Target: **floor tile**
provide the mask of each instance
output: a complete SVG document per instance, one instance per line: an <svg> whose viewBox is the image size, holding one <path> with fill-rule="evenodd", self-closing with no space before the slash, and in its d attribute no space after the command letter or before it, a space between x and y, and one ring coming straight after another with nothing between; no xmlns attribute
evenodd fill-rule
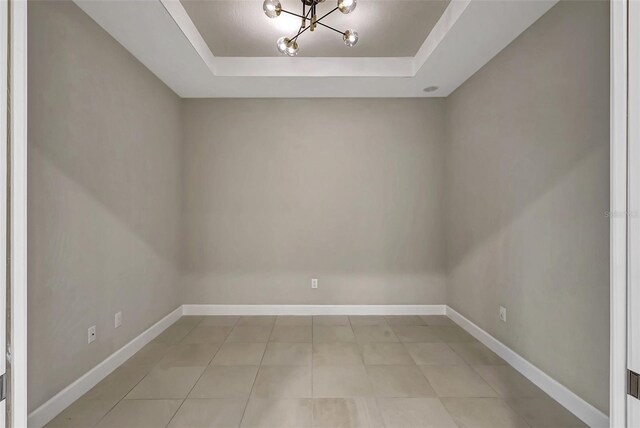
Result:
<svg viewBox="0 0 640 428"><path fill-rule="evenodd" d="M165 427L169 422L182 403L182 400L122 400L103 418L97 427L104 428L143 427L148 428Z"/></svg>
<svg viewBox="0 0 640 428"><path fill-rule="evenodd" d="M408 365L415 364L412 358L405 348L403 344L399 343L370 343L362 345L362 352L364 363L367 365Z"/></svg>
<svg viewBox="0 0 640 428"><path fill-rule="evenodd" d="M240 426L246 428L307 428L311 427L312 415L312 403L310 399L250 399Z"/></svg>
<svg viewBox="0 0 640 428"><path fill-rule="evenodd" d="M260 365L266 347L266 343L254 342L242 342L238 343L230 342L226 342L222 346L211 363L213 365L233 366L246 365Z"/></svg>
<svg viewBox="0 0 640 428"><path fill-rule="evenodd" d="M420 316L414 315L398 315L394 316L387 316L385 317L388 323L393 326L406 325L414 325L412 326L426 325L426 323Z"/></svg>
<svg viewBox="0 0 640 428"><path fill-rule="evenodd" d="M200 324L204 318L207 318L204 316L185 315L180 318L173 324L179 325L190 326L194 327Z"/></svg>
<svg viewBox="0 0 640 428"><path fill-rule="evenodd" d="M328 342L355 342L355 338L351 326L317 325L313 325L313 343Z"/></svg>
<svg viewBox="0 0 640 428"><path fill-rule="evenodd" d="M404 345L416 364L421 365L456 365L465 364L463 359L459 355L455 353L451 347L445 343L405 343Z"/></svg>
<svg viewBox="0 0 640 428"><path fill-rule="evenodd" d="M45 428L82 428L94 426L117 404L118 400L89 400L81 398L68 407L45 426Z"/></svg>
<svg viewBox="0 0 640 428"><path fill-rule="evenodd" d="M528 427L527 422L510 408L504 400L497 398L440 398L443 404L456 423L461 427L495 428L518 427Z"/></svg>
<svg viewBox="0 0 640 428"><path fill-rule="evenodd" d="M588 427L584 423L558 403L547 397L542 398L522 398L508 399L507 403L522 417L534 428L567 428Z"/></svg>
<svg viewBox="0 0 640 428"><path fill-rule="evenodd" d="M227 338L227 342L268 342L272 327L273 326L257 325L236 325Z"/></svg>
<svg viewBox="0 0 640 428"><path fill-rule="evenodd" d="M379 408L387 428L458 428L452 418L442 404L437 398L386 398L384 399L378 399Z"/></svg>
<svg viewBox="0 0 640 428"><path fill-rule="evenodd" d="M363 365L363 358L360 350L357 344L353 343L339 342L334 342L330 343L313 343L313 362L314 366L327 365Z"/></svg>
<svg viewBox="0 0 640 428"><path fill-rule="evenodd" d="M246 403L246 399L187 399L180 408L169 424L169 428L238 428L242 418Z"/></svg>
<svg viewBox="0 0 640 428"><path fill-rule="evenodd" d="M359 316L349 316L349 319L352 326L361 325L388 325L385 316L380 316L363 315Z"/></svg>
<svg viewBox="0 0 640 428"><path fill-rule="evenodd" d="M514 427L566 428L586 426L493 352L445 316L278 316L183 316L87 393L47 424L50 428L99 426L126 427L165 426L171 420L170 427L235 427L241 426L294 427L408 427L432 426L437 427Z"/></svg>
<svg viewBox="0 0 640 428"><path fill-rule="evenodd" d="M399 340L389 326L377 325L369 326L370 325L356 326L352 327L357 343L386 342L399 342Z"/></svg>
<svg viewBox="0 0 640 428"><path fill-rule="evenodd" d="M474 370L497 391L500 396L504 398L516 397L523 398L545 397L546 395L543 391L509 365L495 365L493 366L473 366Z"/></svg>
<svg viewBox="0 0 640 428"><path fill-rule="evenodd" d="M439 397L497 397L498 395L494 389L486 382L472 369L466 365L443 365L441 366L432 365L428 366L419 366L429 382Z"/></svg>
<svg viewBox="0 0 640 428"><path fill-rule="evenodd" d="M313 317L309 316L278 316L275 323L276 326L311 326Z"/></svg>
<svg viewBox="0 0 640 428"><path fill-rule="evenodd" d="M233 328L229 326L212 326L203 325L195 327L188 335L187 334L181 342L185 344L196 343L219 343L224 342L229 333Z"/></svg>
<svg viewBox="0 0 640 428"><path fill-rule="evenodd" d="M312 342L312 325L276 325L273 329L269 340L275 342Z"/></svg>
<svg viewBox="0 0 640 428"><path fill-rule="evenodd" d="M187 325L175 323L166 329L151 342L154 343L176 344L182 341L195 327L194 325Z"/></svg>
<svg viewBox="0 0 640 428"><path fill-rule="evenodd" d="M442 342L441 338L435 334L434 327L429 326L409 325L397 325L393 326L393 330L398 338L403 342Z"/></svg>
<svg viewBox="0 0 640 428"><path fill-rule="evenodd" d="M453 325L440 325L438 326L431 326L435 332L435 334L439 337L445 342L472 342L476 341L476 339L459 326Z"/></svg>
<svg viewBox="0 0 640 428"><path fill-rule="evenodd" d="M151 369L151 367L138 366L132 367L121 366L115 370L84 395L83 398L93 400L120 400L134 388L147 374Z"/></svg>
<svg viewBox="0 0 640 428"><path fill-rule="evenodd" d="M407 366L393 365L388 365L384 366L365 366L377 397L434 397L436 394L418 367L414 365Z"/></svg>
<svg viewBox="0 0 640 428"><path fill-rule="evenodd" d="M150 342L146 345L130 358L121 365L124 366L152 366L159 362L171 348L172 346L165 343Z"/></svg>
<svg viewBox="0 0 640 428"><path fill-rule="evenodd" d="M345 315L326 315L324 316L313 316L313 325L323 325L344 326L349 326L350 324L349 317Z"/></svg>
<svg viewBox="0 0 640 428"><path fill-rule="evenodd" d="M484 345L478 342L469 342L467 343L462 342L458 343L450 343L449 345L468 365L505 365L506 362Z"/></svg>
<svg viewBox="0 0 640 428"><path fill-rule="evenodd" d="M270 342L267 347L262 363L264 365L295 365L310 366L312 363L312 343L296 343L274 342Z"/></svg>
<svg viewBox="0 0 640 428"><path fill-rule="evenodd" d="M310 366L261 366L258 372L252 392L251 396L255 398L311 398L312 374Z"/></svg>
<svg viewBox="0 0 640 428"><path fill-rule="evenodd" d="M314 397L328 397L332 398L351 397L370 397L374 395L373 390L364 366L350 365L343 366L313 366L313 393Z"/></svg>
<svg viewBox="0 0 640 428"><path fill-rule="evenodd" d="M196 382L204 370L204 367L159 367L155 368L139 383L135 387L126 397L128 399L172 399L185 398Z"/></svg>
<svg viewBox="0 0 640 428"><path fill-rule="evenodd" d="M165 367L205 367L209 364L220 347L222 343L207 343L205 344L178 344L169 349L163 359L159 363L160 366Z"/></svg>
<svg viewBox="0 0 640 428"><path fill-rule="evenodd" d="M241 316L237 323L238 326L266 326L271 327L275 324L276 316Z"/></svg>
<svg viewBox="0 0 640 428"><path fill-rule="evenodd" d="M189 395L189 398L245 398L249 396L258 370L258 366L209 366L198 381Z"/></svg>
<svg viewBox="0 0 640 428"><path fill-rule="evenodd" d="M451 319L446 316L442 315L424 315L419 317L428 325L455 325L455 324Z"/></svg>
<svg viewBox="0 0 640 428"><path fill-rule="evenodd" d="M384 426L375 398L357 398L317 398L313 400L313 428L383 428Z"/></svg>
<svg viewBox="0 0 640 428"><path fill-rule="evenodd" d="M203 326L228 326L232 327L236 325L240 317L238 316L208 316L203 318L202 322L198 325Z"/></svg>

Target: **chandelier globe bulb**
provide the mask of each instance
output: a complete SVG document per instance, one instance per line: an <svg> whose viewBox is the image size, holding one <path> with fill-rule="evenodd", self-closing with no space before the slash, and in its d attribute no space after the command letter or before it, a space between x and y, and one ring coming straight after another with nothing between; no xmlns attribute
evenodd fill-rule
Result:
<svg viewBox="0 0 640 428"><path fill-rule="evenodd" d="M282 9L281 4L279 0L264 0L263 6L263 10L266 16L270 18L274 18L278 17L281 13Z"/></svg>
<svg viewBox="0 0 640 428"><path fill-rule="evenodd" d="M355 45L358 41L359 37L358 32L352 29L348 29L350 30L346 30L343 34L343 40L346 46L351 47Z"/></svg>
<svg viewBox="0 0 640 428"><path fill-rule="evenodd" d="M286 54L287 45L289 44L290 40L288 37L283 36L278 39L276 43L277 49L281 54Z"/></svg>
<svg viewBox="0 0 640 428"><path fill-rule="evenodd" d="M338 0L338 9L344 14L348 14L354 11L355 9L357 4L357 0Z"/></svg>
<svg viewBox="0 0 640 428"><path fill-rule="evenodd" d="M293 57L297 55L299 50L299 47L296 41L289 41L287 44L286 50L285 52L288 56Z"/></svg>

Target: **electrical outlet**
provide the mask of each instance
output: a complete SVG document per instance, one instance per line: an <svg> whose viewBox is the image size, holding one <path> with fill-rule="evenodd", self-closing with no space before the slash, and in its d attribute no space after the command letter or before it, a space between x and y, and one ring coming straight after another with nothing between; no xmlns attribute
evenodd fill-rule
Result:
<svg viewBox="0 0 640 428"><path fill-rule="evenodd" d="M311 281L311 288L313 289L317 289L318 287L318 280L317 278L313 278Z"/></svg>
<svg viewBox="0 0 640 428"><path fill-rule="evenodd" d="M507 319L507 311L506 307L502 306L500 306L500 308L499 317L501 321L506 323Z"/></svg>
<svg viewBox="0 0 640 428"><path fill-rule="evenodd" d="M88 342L89 344L95 341L96 339L96 325L89 327L88 332Z"/></svg>
<svg viewBox="0 0 640 428"><path fill-rule="evenodd" d="M117 312L115 315L114 324L116 329L122 325L122 312Z"/></svg>

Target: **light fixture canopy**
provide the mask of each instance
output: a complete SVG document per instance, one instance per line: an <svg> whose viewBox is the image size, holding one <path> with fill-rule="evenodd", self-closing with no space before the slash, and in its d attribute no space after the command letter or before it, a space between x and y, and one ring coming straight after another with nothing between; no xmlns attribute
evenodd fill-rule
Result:
<svg viewBox="0 0 640 428"><path fill-rule="evenodd" d="M337 0L337 5L335 8L318 18L316 13L318 4L322 3L326 0L301 0L302 6L302 13L298 14L283 9L279 0L264 0L263 7L264 13L270 18L277 18L282 12L297 17L301 19L301 25L296 35L290 38L284 36L279 38L276 43L277 50L282 54L290 56L297 56L299 49L297 40L300 35L308 30L313 32L319 25L336 32L342 35L345 45L352 48L357 42L359 37L357 31L350 29L343 31L338 30L322 22L323 19L337 10L345 14L349 14L356 8L357 0Z"/></svg>

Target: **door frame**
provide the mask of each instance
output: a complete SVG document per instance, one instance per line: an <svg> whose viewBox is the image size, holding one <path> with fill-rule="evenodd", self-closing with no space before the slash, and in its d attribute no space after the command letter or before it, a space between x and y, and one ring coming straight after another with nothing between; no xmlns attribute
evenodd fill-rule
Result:
<svg viewBox="0 0 640 428"><path fill-rule="evenodd" d="M27 0L0 0L9 2L9 29L11 37L10 54L10 119L9 123L10 129L8 145L10 146L8 184L9 197L7 200L10 229L7 233L9 241L8 249L10 260L9 266L9 290L8 303L10 307L10 323L9 327L10 345L10 367L8 403L10 407L10 416L9 427L27 427L28 404L27 399L27 154L27 35Z"/></svg>
<svg viewBox="0 0 640 428"><path fill-rule="evenodd" d="M0 104L2 105L0 117L0 153L7 154L7 122L8 116L7 112L8 102L8 49L9 44L8 15L9 11L7 2L0 0ZM7 316L6 311L7 284L6 277L6 228L2 225L6 225L6 193L0 192L0 224L0 260L5 262L0 262L0 375L6 375L7 368L6 351ZM6 189L6 178L7 174L6 165L6 156L0 156L0 189ZM0 428L6 428L6 400L1 400L0 405Z"/></svg>
<svg viewBox="0 0 640 428"><path fill-rule="evenodd" d="M627 312L628 298L628 223L629 219L628 200L628 36L628 0L611 0L610 5L610 208L609 214L610 220L610 412L610 427L627 427L627 353L628 339L627 330L628 316Z"/></svg>
<svg viewBox="0 0 640 428"><path fill-rule="evenodd" d="M628 0L612 0L610 4L610 179L610 371L610 427L626 427L627 314L627 72ZM27 2L23 0L7 0L10 2L12 69L11 172L12 190L10 209L12 221L11 240L11 291L10 302L12 314L11 323L11 375L10 397L12 409L11 426L16 427L27 427Z"/></svg>

